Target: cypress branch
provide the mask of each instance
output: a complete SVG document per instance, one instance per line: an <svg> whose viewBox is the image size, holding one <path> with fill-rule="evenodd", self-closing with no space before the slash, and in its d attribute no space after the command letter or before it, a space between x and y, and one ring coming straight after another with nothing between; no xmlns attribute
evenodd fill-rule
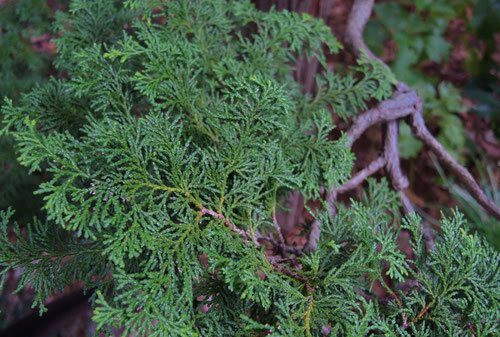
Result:
<svg viewBox="0 0 500 337"><path fill-rule="evenodd" d="M78 280L92 291L93 318L101 332L123 327L123 335L160 336L320 336L326 332L340 336L425 336L466 335L472 330L485 336L498 334L499 255L478 237L463 230L464 219L458 212L442 219L442 231L432 251L425 250L420 218L415 213L399 214L401 190L393 191L385 180L376 181L367 177L384 166L392 166L392 176L401 178L398 163L385 154L351 179L354 156L349 148L359 135L376 122L389 122L415 112L419 98L403 85L396 86L392 75L382 63L360 53L358 65L339 74L325 68L318 78L318 92L314 97L302 94L300 85L292 79L293 62L303 54L316 58L325 66L326 52L340 52L340 44L322 22L305 15L279 11L260 12L248 1L225 0L123 1L74 0L68 13L60 15L57 66L68 76L39 85L17 103L7 100L2 109L3 132L14 137L20 163L30 170L44 172L47 178L36 191L43 197L46 220L34 220L25 233L16 228L13 241L7 235L11 212L3 213L0 258L2 276L11 268L24 268L21 286L32 285L38 293L34 304L42 309L46 297ZM298 190L308 201L330 195L313 213L310 245L303 250L286 246L274 215L283 197ZM353 130L332 141L331 108L342 119L354 118ZM335 196L368 180L364 195L347 206L337 202ZM413 254L405 255L396 243L401 232L410 232ZM379 299L373 288L376 282L383 284L388 295ZM388 151L393 150L394 127L387 136ZM409 101L412 110L391 114ZM376 108L367 109L372 100L378 101Z"/></svg>

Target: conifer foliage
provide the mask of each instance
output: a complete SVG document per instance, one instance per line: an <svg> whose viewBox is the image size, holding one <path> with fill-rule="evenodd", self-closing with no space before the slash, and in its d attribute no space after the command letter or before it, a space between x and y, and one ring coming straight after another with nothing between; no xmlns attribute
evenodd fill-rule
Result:
<svg viewBox="0 0 500 337"><path fill-rule="evenodd" d="M494 335L497 331L500 278L499 255L478 238L461 230L464 219L458 214L444 220L442 234L431 252L426 250L417 215L400 216L397 194L383 181L371 181L365 197L347 207L339 205L335 218L322 210L311 211L324 226L316 251L291 253L283 242L271 247L265 243L283 241L274 216L282 197L296 189L308 199L320 198L322 191L338 187L350 178L354 158L345 135L331 141L332 122L330 108L345 119L366 108L369 101L390 98L394 81L386 67L362 55L357 66L335 74L326 69L318 78L318 94L305 96L292 76L294 60L304 53L325 63L325 53L336 53L342 47L324 24L312 17L284 11L259 12L249 1L223 0L125 1L73 0L68 14L58 16L59 31L57 67L67 76L45 82L24 96L18 105L6 100L3 106L3 133L14 136L20 163L33 172L44 171L49 178L36 191L43 196L46 219L34 221L25 234L15 229L16 242L8 240L7 226L11 212L2 213L0 247L0 274L19 267L25 272L20 287L30 284L37 290L35 303L42 311L45 298L79 279L93 292L94 319L100 330L123 327L123 335L158 336L355 336L373 335L393 336ZM395 242L402 231L411 233L412 254L404 254ZM391 296L378 300L372 289L375 281L381 282Z"/></svg>

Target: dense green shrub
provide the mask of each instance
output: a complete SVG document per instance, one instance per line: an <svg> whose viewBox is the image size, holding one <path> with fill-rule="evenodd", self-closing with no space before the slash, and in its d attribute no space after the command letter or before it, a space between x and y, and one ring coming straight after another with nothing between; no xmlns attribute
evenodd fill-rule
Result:
<svg viewBox="0 0 500 337"><path fill-rule="evenodd" d="M304 96L292 76L294 59L303 52L324 62L324 51L337 52L341 46L321 22L309 16L285 12L259 12L247 1L214 0L126 1L73 1L68 14L60 15L57 66L68 74L65 79L52 79L23 96L19 105L6 100L3 109L3 132L14 136L21 163L33 172L45 172L50 178L39 186L48 219L29 225L27 236L16 230L17 242L9 242L6 229L11 211L3 214L0 260L3 275L10 268L23 267L22 285L33 284L41 311L46 297L79 279L93 292L94 318L99 328L124 327L123 335L160 336L315 336L326 334L342 336L386 335L393 336L493 335L497 333L499 274L499 255L477 237L467 234L461 227L465 220L458 214L443 220L442 233L431 253L426 251L417 215L400 216L397 195L383 182L370 181L366 196L347 207L339 205L338 215L331 219L326 211L315 210L324 227L317 250L309 254L288 255L270 251L256 238L275 233L274 214L282 196L296 189L308 199L319 198L322 188L337 187L349 178L354 160L344 136L332 141L328 135L333 128L329 108L349 119L371 101L390 97L394 80L385 67L362 57L356 66L340 74L325 70L318 80L320 88L316 96ZM410 233L412 253L405 256L396 243L401 232ZM372 285L381 281L389 295L378 299Z"/></svg>

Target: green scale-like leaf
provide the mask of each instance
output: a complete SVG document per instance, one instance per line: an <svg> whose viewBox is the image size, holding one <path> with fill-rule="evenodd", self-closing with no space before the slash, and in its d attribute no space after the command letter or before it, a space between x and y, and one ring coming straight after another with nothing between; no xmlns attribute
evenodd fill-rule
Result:
<svg viewBox="0 0 500 337"><path fill-rule="evenodd" d="M46 175L37 192L43 197L47 221L35 221L35 227L26 240L20 230L15 233L19 240L11 244L4 231L0 259L3 274L10 268L25 268L24 286L31 280L37 292L36 305L42 305L44 298L79 279L93 291L94 319L100 330L123 327L125 335L158 336L319 336L326 325L338 336L360 336L374 333L398 335L413 331L464 331L467 320L487 331L496 329L491 320L484 324L478 321L496 301L494 290L499 276L484 269L486 255L471 253L486 248L477 239L455 233L462 219L449 220L442 247L414 263L396 246L401 224L410 228L420 221L415 216L404 222L399 217L397 197L385 183L370 183L366 198L339 208L335 219L318 210L323 229L317 252L295 258L297 265L282 263L294 272L283 272L270 262L265 247L254 244L254 236L272 234L274 213L281 199L292 191L298 191L307 199L320 198L322 190L338 186L349 179L354 159L343 135L332 141L332 111L346 119L365 109L370 101L389 98L394 80L386 67L362 57L356 66L337 73L322 68L316 96L304 95L292 76L294 62L304 53L326 65L324 49L335 53L341 47L325 24L307 15L275 11L258 12L249 1L212 0L136 1L94 1L73 1L68 14L60 15L57 65L67 76L40 85L16 104L7 100L3 108L3 132L14 136L21 165ZM401 308L372 301L374 284L382 276L394 282L396 291L404 300ZM401 312L413 319L439 291L444 297L430 317L443 320L438 323L417 320L406 330L401 328ZM421 282L423 291L404 293L396 287L413 277ZM440 251L458 248L470 266L441 255ZM454 263L461 276L451 276ZM442 286L458 287L447 294ZM441 281L441 275L450 276L449 284ZM420 247L422 239L414 238L414 247ZM488 277L495 286L488 288ZM246 239L236 231L245 231ZM43 264L31 263L38 258Z"/></svg>

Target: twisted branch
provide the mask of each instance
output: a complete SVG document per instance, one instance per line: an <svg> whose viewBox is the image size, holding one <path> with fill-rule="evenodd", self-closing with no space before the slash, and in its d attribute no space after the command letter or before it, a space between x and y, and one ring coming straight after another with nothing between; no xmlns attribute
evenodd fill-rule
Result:
<svg viewBox="0 0 500 337"><path fill-rule="evenodd" d="M399 153L397 149L397 129L396 120L411 115L413 131L417 137L435 153L440 161L463 183L465 187L479 203L491 214L500 219L500 208L486 196L470 173L452 157L428 130L425 124L423 116L423 103L414 90L403 83L399 83L392 98L380 103L373 109L369 110L357 118L348 133L352 144L368 127L380 122L388 122L388 128L385 151L388 170L395 188L401 191L408 186L407 181L400 169L399 162ZM366 46L362 37L363 31L372 11L374 0L355 0L350 15L346 35L346 41L357 56L363 51L375 60L379 60ZM409 209L408 204L404 207Z"/></svg>
<svg viewBox="0 0 500 337"><path fill-rule="evenodd" d="M423 116L423 102L415 91L404 83L400 81L397 85L392 97L379 103L374 107L356 117L351 127L347 132L349 147L368 129L375 124L382 123L387 125L383 157L378 158L339 188L328 191L326 198L330 215L334 216L336 212L335 207L338 194L356 188L368 177L385 166L393 186L399 192L403 208L406 213L414 212L414 208L405 191L409 185L408 180L401 170L397 138L398 138L398 120L403 118L410 117L412 121L412 129L416 137L418 138L436 154L439 161L445 165L451 173L457 176L459 180L483 208L498 219L500 219L500 208L493 201L489 199L469 172L453 158L428 130L425 124ZM372 53L366 45L363 38L363 32L372 12L374 0L355 0L348 19L345 41L347 45L358 58L363 52L374 60L384 63ZM312 224L309 241L306 245L306 252L316 249L320 234L321 223L316 221ZM427 233L428 246L433 247L431 235Z"/></svg>
<svg viewBox="0 0 500 337"><path fill-rule="evenodd" d="M380 102L373 108L357 116L354 120L353 124L347 132L349 141L348 144L350 146L370 127L381 122L388 122L411 115L415 110L414 106L419 103L420 99L416 93L403 84L399 84L394 94L390 99Z"/></svg>

